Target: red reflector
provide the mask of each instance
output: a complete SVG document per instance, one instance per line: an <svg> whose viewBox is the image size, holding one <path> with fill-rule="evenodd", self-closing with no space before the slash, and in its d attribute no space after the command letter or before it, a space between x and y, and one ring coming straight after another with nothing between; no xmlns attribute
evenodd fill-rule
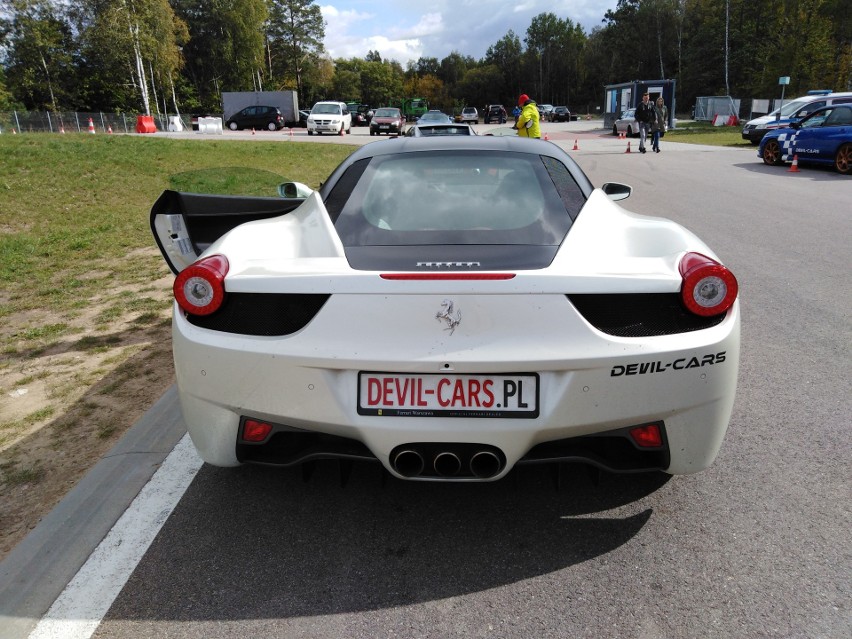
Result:
<svg viewBox="0 0 852 639"><path fill-rule="evenodd" d="M406 280L413 281L436 280L507 280L515 278L515 274L511 273L400 273L388 274L387 273L379 275L382 279L391 280Z"/></svg>
<svg viewBox="0 0 852 639"><path fill-rule="evenodd" d="M265 440L271 432L272 428L270 424L250 419L244 421L242 438L244 441L255 442L261 442Z"/></svg>
<svg viewBox="0 0 852 639"><path fill-rule="evenodd" d="M630 429L630 434L636 444L641 447L658 447L662 446L662 435L658 424L650 424Z"/></svg>

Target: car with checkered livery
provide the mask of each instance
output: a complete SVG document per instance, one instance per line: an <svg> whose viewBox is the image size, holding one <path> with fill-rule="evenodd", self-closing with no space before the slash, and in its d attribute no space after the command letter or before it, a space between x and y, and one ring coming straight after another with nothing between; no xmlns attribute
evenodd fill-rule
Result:
<svg viewBox="0 0 852 639"><path fill-rule="evenodd" d="M789 128L770 131L762 138L757 155L768 165L779 165L795 161L832 166L841 174L848 175L852 172L852 104L842 104L822 108L814 112L799 122L792 123Z"/></svg>

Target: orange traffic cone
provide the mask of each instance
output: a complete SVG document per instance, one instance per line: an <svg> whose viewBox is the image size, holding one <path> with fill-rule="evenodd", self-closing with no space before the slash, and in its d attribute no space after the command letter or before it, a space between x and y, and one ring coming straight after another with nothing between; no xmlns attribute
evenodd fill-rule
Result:
<svg viewBox="0 0 852 639"><path fill-rule="evenodd" d="M576 151L579 150L578 143L577 139L575 139L574 145L572 150Z"/></svg>
<svg viewBox="0 0 852 639"><path fill-rule="evenodd" d="M108 125L107 133L110 134L114 133L113 132L111 125Z"/></svg>
<svg viewBox="0 0 852 639"><path fill-rule="evenodd" d="M788 170L788 172L800 172L798 166L798 155L796 154L795 153L791 167Z"/></svg>
<svg viewBox="0 0 852 639"><path fill-rule="evenodd" d="M96 132L92 118L89 118L88 123L88 132L91 134L95 134Z"/></svg>
<svg viewBox="0 0 852 639"><path fill-rule="evenodd" d="M543 139L546 141L549 141L549 136L546 132Z"/></svg>
<svg viewBox="0 0 852 639"><path fill-rule="evenodd" d="M631 153L631 147L630 142L628 139L627 147L625 153Z"/></svg>
<svg viewBox="0 0 852 639"><path fill-rule="evenodd" d="M255 135L255 129L253 126L252 131L252 135Z"/></svg>
<svg viewBox="0 0 852 639"><path fill-rule="evenodd" d="M60 126L60 134L65 134L65 131L64 126Z"/></svg>
<svg viewBox="0 0 852 639"><path fill-rule="evenodd" d="M17 132L15 128L13 126L12 130L12 134L15 135L17 134Z"/></svg>

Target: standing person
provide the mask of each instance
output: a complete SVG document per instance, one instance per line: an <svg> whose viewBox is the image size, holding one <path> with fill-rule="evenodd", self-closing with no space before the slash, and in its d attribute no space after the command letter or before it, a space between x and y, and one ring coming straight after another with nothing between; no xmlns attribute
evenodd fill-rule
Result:
<svg viewBox="0 0 852 639"><path fill-rule="evenodd" d="M667 129L667 123L668 115L667 108L664 103L662 96L657 98L654 108L655 114L655 119L652 125L652 131L653 135L652 142L652 147L656 154L660 152L659 142L660 138Z"/></svg>
<svg viewBox="0 0 852 639"><path fill-rule="evenodd" d="M517 119L515 126L518 130L519 137L526 137L539 139L541 136L539 119L540 121L540 117L536 103L526 94L522 94L519 98L518 105L521 109L521 112Z"/></svg>
<svg viewBox="0 0 852 639"><path fill-rule="evenodd" d="M639 126L640 140L639 150L642 154L646 152L645 145L648 133L653 123L656 119L656 113L653 105L649 100L649 93L645 92L642 97L642 101L637 107L635 111L635 117Z"/></svg>

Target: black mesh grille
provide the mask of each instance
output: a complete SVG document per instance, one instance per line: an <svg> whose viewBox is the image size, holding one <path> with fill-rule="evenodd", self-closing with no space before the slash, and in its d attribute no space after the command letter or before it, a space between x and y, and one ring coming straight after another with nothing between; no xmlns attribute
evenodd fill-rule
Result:
<svg viewBox="0 0 852 639"><path fill-rule="evenodd" d="M317 313L329 298L328 294L270 294L248 293L228 293L222 308L208 316L187 316L188 321L198 327L230 333L259 336L279 336L291 334L303 328Z"/></svg>
<svg viewBox="0 0 852 639"><path fill-rule="evenodd" d="M705 329L719 324L724 319L725 314L708 317L697 316L687 311L677 293L664 293L662 294L571 294L568 298L584 318L597 329L608 334L623 337L641 337L676 334Z"/></svg>

